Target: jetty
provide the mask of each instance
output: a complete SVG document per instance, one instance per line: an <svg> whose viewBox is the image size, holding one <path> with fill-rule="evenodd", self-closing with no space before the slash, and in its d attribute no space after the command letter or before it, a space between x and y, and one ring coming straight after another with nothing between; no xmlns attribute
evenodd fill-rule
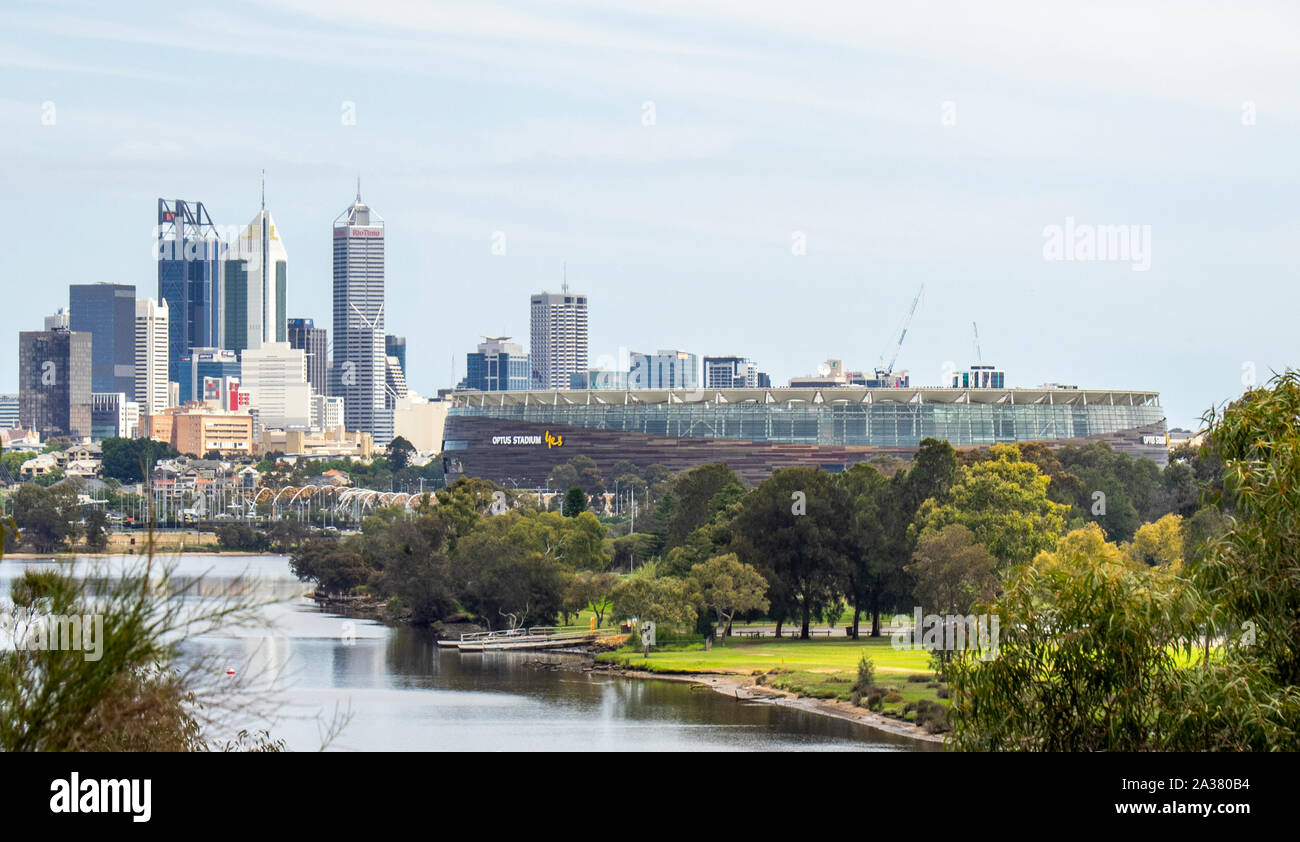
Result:
<svg viewBox="0 0 1300 842"><path fill-rule="evenodd" d="M609 636L613 633L609 630L568 630L555 627L531 627L496 631L464 633L457 639L438 641L438 647L455 648L463 652L521 651L559 648L593 643L599 638Z"/></svg>

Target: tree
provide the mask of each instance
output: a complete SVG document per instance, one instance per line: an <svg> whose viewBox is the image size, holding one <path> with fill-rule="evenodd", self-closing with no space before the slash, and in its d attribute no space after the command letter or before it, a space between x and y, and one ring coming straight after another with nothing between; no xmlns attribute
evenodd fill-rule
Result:
<svg viewBox="0 0 1300 842"><path fill-rule="evenodd" d="M0 648L0 751L122 752L127 751L201 751L211 748L203 733L205 726L229 726L226 716L236 704L245 706L242 715L248 715L248 697L217 668L217 664L185 647L188 640L214 631L252 625L263 604L249 600L246 588L233 587L227 596L211 595L196 605L192 590L171 579L171 569L150 560L132 565L120 575L96 576L93 587L59 569L27 570L11 584L12 609L27 634L79 620L85 625L71 625L68 637L82 645L29 645ZM256 747L278 751L281 742L268 740Z"/></svg>
<svg viewBox="0 0 1300 842"><path fill-rule="evenodd" d="M391 469L395 472L404 470L408 466L411 456L416 453L416 449L408 440L401 436L397 436L390 441L387 450L387 456Z"/></svg>
<svg viewBox="0 0 1300 842"><path fill-rule="evenodd" d="M110 437L101 442L101 473L106 477L114 478L125 484L141 483L152 471L159 459L170 459L180 456L179 452L172 448L168 444L147 438L128 439Z"/></svg>
<svg viewBox="0 0 1300 842"><path fill-rule="evenodd" d="M985 660L972 648L959 653L947 669L952 697L949 716L953 731L947 745L958 750L1123 751L1174 748L1166 740L1170 721L1193 711L1174 707L1174 691L1181 677L1178 657L1187 651L1189 618L1196 613L1194 596L1167 572L1133 563L1118 546L1106 542L1104 532L1094 522L1063 537L1054 551L1044 551L1032 563L1014 569L1005 592L992 607L1000 622L996 641L983 652L995 656Z"/></svg>
<svg viewBox="0 0 1300 842"><path fill-rule="evenodd" d="M794 467L777 471L744 498L733 525L738 556L762 572L770 587L768 597L778 621L791 614L797 614L801 623L801 638L808 639L812 617L821 615L827 604L837 600L843 591L845 570L840 532L843 528L843 494L829 473L818 468Z"/></svg>
<svg viewBox="0 0 1300 842"><path fill-rule="evenodd" d="M95 507L86 517L85 540L88 551L95 553L102 553L107 546L110 523L108 516L101 508Z"/></svg>
<svg viewBox="0 0 1300 842"><path fill-rule="evenodd" d="M1138 562L1152 566L1158 566L1177 572L1181 571L1184 555L1183 518L1176 514L1168 514L1154 522L1145 524L1138 529L1131 544L1124 545L1131 558Z"/></svg>
<svg viewBox="0 0 1300 842"><path fill-rule="evenodd" d="M582 610L591 610L595 615L597 628L602 626L606 614L612 607L612 596L620 581L619 577L613 573L584 570L576 573L570 581L566 593L566 600L575 613Z"/></svg>
<svg viewBox="0 0 1300 842"><path fill-rule="evenodd" d="M859 463L840 474L837 479L845 498L845 522L841 533L844 543L843 551L847 561L847 592L853 611L851 637L858 639L860 616L865 609L878 614L880 601L897 569L894 558L889 552L888 519L884 514L890 502L887 498L893 484L870 465Z"/></svg>
<svg viewBox="0 0 1300 842"><path fill-rule="evenodd" d="M1194 580L1214 609L1207 619L1213 633L1223 634L1222 645L1207 669L1192 671L1182 702L1202 715L1180 717L1177 724L1182 743L1222 750L1300 750L1300 646L1300 577L1296 573L1300 552L1300 508L1296 498L1300 474L1300 373L1289 368L1262 387L1250 390L1223 411L1206 413L1207 436L1224 466L1223 486L1235 505L1235 518L1225 535L1214 541L1194 571Z"/></svg>
<svg viewBox="0 0 1300 842"><path fill-rule="evenodd" d="M983 546L976 542L970 530L959 524L951 524L936 531L926 530L919 538L913 561L906 569L916 580L914 592L921 605L934 613L968 615L975 604L990 601L996 594L998 579L996 572L997 561Z"/></svg>
<svg viewBox="0 0 1300 842"><path fill-rule="evenodd" d="M744 489L734 472L723 462L696 467L679 475L673 483L672 489L677 504L665 529L665 552L684 543L689 534L712 519L716 513L744 495Z"/></svg>
<svg viewBox="0 0 1300 842"><path fill-rule="evenodd" d="M24 483L12 497L14 520L21 530L24 540L30 542L38 552L49 553L61 547L70 539L75 539L78 530L77 521L81 518L76 489L66 482L48 489L29 483Z"/></svg>
<svg viewBox="0 0 1300 842"><path fill-rule="evenodd" d="M750 565L741 563L735 553L722 554L692 568L690 574L700 596L700 603L705 609L713 611L722 630L723 641L730 633L732 619L738 613L767 610L770 602L764 595L767 589L767 581Z"/></svg>
<svg viewBox="0 0 1300 842"><path fill-rule="evenodd" d="M582 488L576 486L569 488L564 501L562 514L565 517L573 518L586 511L587 505L587 498Z"/></svg>
<svg viewBox="0 0 1300 842"><path fill-rule="evenodd" d="M636 576L622 581L613 593L614 610L619 616L653 622L659 627L680 629L693 623L696 615L697 598L687 581L674 577L653 578L649 576Z"/></svg>
<svg viewBox="0 0 1300 842"><path fill-rule="evenodd" d="M961 523L998 559L1002 569L1028 563L1041 551L1051 549L1065 528L1067 507L1048 499L1049 478L1042 475L1036 465L1023 460L1015 446L994 445L987 461L961 468L946 503L928 499L921 507L914 527L918 533L927 528L937 530L951 523Z"/></svg>

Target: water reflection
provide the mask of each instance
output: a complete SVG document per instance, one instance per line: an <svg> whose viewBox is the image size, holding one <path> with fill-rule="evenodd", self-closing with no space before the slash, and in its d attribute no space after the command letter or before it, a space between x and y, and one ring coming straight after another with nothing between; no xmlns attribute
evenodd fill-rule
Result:
<svg viewBox="0 0 1300 842"><path fill-rule="evenodd" d="M668 750L927 750L934 747L853 723L769 704L743 702L708 689L682 683L537 668L531 662L558 662L566 656L540 653L462 653L438 647L428 632L344 618L323 612L302 596L305 587L291 576L284 557L186 556L177 562L176 575L202 582L184 598L194 600L252 589L259 596L282 600L262 610L267 626L225 630L190 641L186 654L229 665L277 704L273 715L252 704L236 727L267 728L298 751L318 749L336 711L350 711L348 724L328 746L331 750L545 750L568 751ZM22 568L56 562L11 560L0 563L0 594L7 595L9 583ZM107 559L105 570L120 570L138 558Z"/></svg>

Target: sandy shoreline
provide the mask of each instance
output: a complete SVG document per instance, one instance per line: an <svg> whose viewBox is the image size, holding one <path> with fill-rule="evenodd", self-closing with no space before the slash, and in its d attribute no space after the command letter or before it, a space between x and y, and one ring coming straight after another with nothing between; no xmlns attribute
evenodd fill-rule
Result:
<svg viewBox="0 0 1300 842"><path fill-rule="evenodd" d="M659 673L608 666L597 663L592 671L632 678L673 681L698 684L743 701L755 701L783 706L863 724L880 731L929 743L942 743L942 737L933 734L919 726L838 701L800 697L788 692L756 684L754 676L723 673Z"/></svg>

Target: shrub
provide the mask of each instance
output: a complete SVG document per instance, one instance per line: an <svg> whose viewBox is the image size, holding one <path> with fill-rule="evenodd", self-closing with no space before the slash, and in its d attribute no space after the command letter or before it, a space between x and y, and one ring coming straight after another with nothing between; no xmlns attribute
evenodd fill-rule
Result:
<svg viewBox="0 0 1300 842"><path fill-rule="evenodd" d="M851 689L850 700L856 706L860 704L862 697L874 686L875 670L874 663L870 656L864 652L859 661L857 669L857 678Z"/></svg>

